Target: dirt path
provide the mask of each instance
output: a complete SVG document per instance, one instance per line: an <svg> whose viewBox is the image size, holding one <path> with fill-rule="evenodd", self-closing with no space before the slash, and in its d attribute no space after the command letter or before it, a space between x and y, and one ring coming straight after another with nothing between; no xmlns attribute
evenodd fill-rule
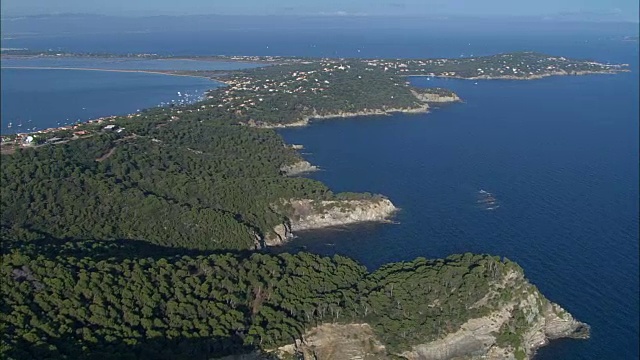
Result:
<svg viewBox="0 0 640 360"><path fill-rule="evenodd" d="M97 162L101 162L105 160L111 156L115 153L116 147L112 147L107 153L96 159Z"/></svg>

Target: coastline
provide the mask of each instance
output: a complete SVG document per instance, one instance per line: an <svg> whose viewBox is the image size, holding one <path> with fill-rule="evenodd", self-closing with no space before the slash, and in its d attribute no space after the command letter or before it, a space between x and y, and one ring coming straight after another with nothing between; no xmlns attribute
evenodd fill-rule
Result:
<svg viewBox="0 0 640 360"><path fill-rule="evenodd" d="M299 120L291 123L263 124L254 121L247 124L248 126L265 129L273 129L299 127L307 126L312 122L318 120L324 120L340 118L348 118L381 115L389 116L396 113L415 114L421 114L428 113L430 108L428 104L425 103L420 106L415 108L399 108L379 109L365 110L357 112L344 112L322 115L313 115L305 116Z"/></svg>
<svg viewBox="0 0 640 360"><path fill-rule="evenodd" d="M138 70L116 69L93 68L71 67L56 67L52 66L48 67L32 66L2 66L0 69L13 69L36 70L61 70L84 71L116 72L121 73L141 73L162 75L186 77L201 78L207 79L211 81L225 83L218 80L212 79L211 77L205 76L186 74L182 74L173 72L174 70L163 71L161 70ZM179 69L174 71L180 71Z"/></svg>
<svg viewBox="0 0 640 360"><path fill-rule="evenodd" d="M386 109L366 110L358 112L342 112L334 114L307 116L303 117L302 120L289 124L275 124L271 127L267 126L262 128L283 128L309 125L310 121L319 120L341 118L348 118L361 116L390 115L396 113L428 113L429 106L425 103L423 106L412 108L394 108ZM307 224L321 224L325 222L326 214L319 214L318 218L309 220L308 218L305 223L298 222L291 224L290 228L287 230L284 224L282 229L286 229L283 238L288 238L286 231L288 232L306 229L315 229L334 225L325 225L313 227ZM154 73L177 76L189 76L191 75L183 75L166 73L149 71L125 70L89 69L83 68L71 69L70 70L110 71L115 72L133 72ZM538 342L531 344L534 354L536 348L540 346L546 345L546 343ZM372 220L360 220L351 223L371 221ZM535 80L531 78L524 79L520 78L519 80ZM472 78L459 78L462 79L472 80ZM503 351L503 349L496 348L496 352L498 350ZM202 76L191 76L193 77L204 77ZM282 239L279 235L278 241ZM66 69L64 68L53 68L56 69ZM506 78L499 78L505 81ZM536 341L540 338L536 336ZM545 77L555 75L546 75ZM431 351L429 349L424 351ZM393 213L393 209L390 213ZM467 330L465 327L463 330Z"/></svg>
<svg viewBox="0 0 640 360"><path fill-rule="evenodd" d="M229 86L225 82L207 76L177 73L172 70L165 71L159 70L139 70L117 69L91 68L67 67L50 67L28 66L1 66L0 70L4 69L31 70L59 70L82 71L112 72L121 73L139 73L155 75L161 75L182 77L199 78L208 80L215 83L218 83L222 86ZM18 131L14 133L6 134L1 133L0 128L0 136L7 136L9 137L22 135L43 134L59 131L72 130L81 125L89 125L95 123L101 123L105 121L114 122L119 116L126 117L131 117L137 113L130 113L128 114L118 115L108 114L64 126L49 127L34 131ZM210 89L205 91L212 91Z"/></svg>
<svg viewBox="0 0 640 360"><path fill-rule="evenodd" d="M533 80L537 80L549 77L560 76L572 76L595 75L614 75L620 73L629 72L632 70L626 69L618 69L620 70L602 71L577 71L573 72L559 71L546 73L537 75L533 75L522 77L510 75L493 76L487 75L468 77L453 75L429 75L425 74L407 75L400 75L404 77L417 77L440 78L448 79L469 80L519 80L524 81Z"/></svg>

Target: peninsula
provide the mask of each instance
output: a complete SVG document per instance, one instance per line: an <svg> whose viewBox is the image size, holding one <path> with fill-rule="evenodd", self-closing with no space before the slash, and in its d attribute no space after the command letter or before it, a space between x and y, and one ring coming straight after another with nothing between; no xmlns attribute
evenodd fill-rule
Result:
<svg viewBox="0 0 640 360"><path fill-rule="evenodd" d="M488 56L450 59L349 59L236 56L175 57L150 54L126 54L127 57L146 59L188 59L214 61L259 62L266 66L251 69L218 71L154 70L155 73L208 77L229 85L210 92L207 100L199 105L209 114L231 118L242 124L255 127L272 128L306 125L312 119L388 114L394 112L419 113L428 111L430 103L439 103L460 101L457 95L445 89L420 89L410 86L405 77L414 76L445 77L467 79L505 79L528 80L550 76L596 74L611 74L627 70L627 64L607 64L586 60L578 60L532 52L519 52ZM93 57L108 56L103 54L54 54L44 53L2 55L14 58L35 56L46 58L55 58L69 56Z"/></svg>
<svg viewBox="0 0 640 360"><path fill-rule="evenodd" d="M289 241L294 231L369 221L386 221L398 210L386 196L364 193L334 193L322 183L298 175L316 169L298 153L300 146L288 146L273 128L305 125L313 119L406 112L427 112L431 103L456 102L461 98L445 88L413 88L404 76L419 75L470 78L537 78L541 76L619 72L625 67L530 53L517 53L467 59L397 60L258 58L269 66L246 70L219 72L175 72L204 75L225 82L228 86L210 91L200 103L149 109L135 114L105 118L75 126L2 137L0 229L2 234L2 275L9 286L3 286L2 355L10 358L83 357L208 358L236 354L270 357L326 358L330 349L377 358L448 359L453 357L530 358L538 347L557 337L588 338L589 328L540 294L525 278L522 269L509 260L483 255L464 254L438 260L419 259L385 266L372 272L344 257L325 258L306 253L269 255L259 250Z"/></svg>

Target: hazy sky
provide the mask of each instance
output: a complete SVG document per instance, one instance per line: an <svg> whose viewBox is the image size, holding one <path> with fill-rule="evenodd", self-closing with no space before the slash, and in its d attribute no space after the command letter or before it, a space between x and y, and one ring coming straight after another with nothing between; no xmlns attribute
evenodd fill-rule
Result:
<svg viewBox="0 0 640 360"><path fill-rule="evenodd" d="M3 17L39 14L68 13L84 13L118 15L203 14L238 14L255 15L268 14L295 15L299 14L352 15L455 15L488 16L492 15L507 16L539 16L563 14L575 17L600 17L612 19L637 21L639 8L638 0L445 0L266 0L109 0L105 1L79 0L1 0Z"/></svg>

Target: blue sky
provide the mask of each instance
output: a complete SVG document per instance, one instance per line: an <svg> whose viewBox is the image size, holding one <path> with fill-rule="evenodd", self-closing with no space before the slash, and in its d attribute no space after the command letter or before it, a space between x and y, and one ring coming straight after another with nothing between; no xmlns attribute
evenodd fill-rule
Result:
<svg viewBox="0 0 640 360"><path fill-rule="evenodd" d="M516 0L313 0L132 0L110 0L106 1L68 0L1 0L3 17L40 14L67 13L86 13L112 15L142 15L191 14L300 15L322 14L327 15L391 15L396 16L413 15L512 16L552 16L561 14L575 18L583 17L588 18L600 17L610 19L638 21L638 0L532 0L528 1Z"/></svg>

